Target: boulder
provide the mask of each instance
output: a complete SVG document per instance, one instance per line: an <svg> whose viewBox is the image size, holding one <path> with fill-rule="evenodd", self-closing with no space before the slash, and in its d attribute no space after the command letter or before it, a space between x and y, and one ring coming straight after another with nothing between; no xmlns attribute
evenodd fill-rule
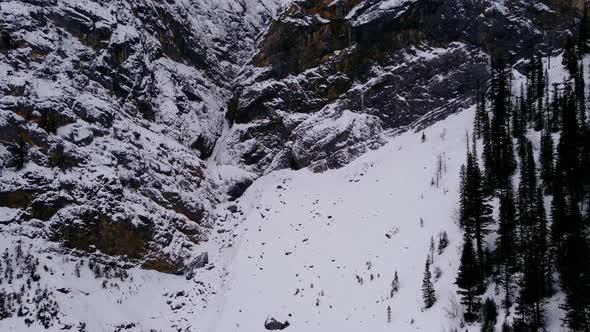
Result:
<svg viewBox="0 0 590 332"><path fill-rule="evenodd" d="M267 318L267 319L264 324L265 329L270 330L283 330L287 328L291 324L287 321L281 322L271 317L272 318Z"/></svg>

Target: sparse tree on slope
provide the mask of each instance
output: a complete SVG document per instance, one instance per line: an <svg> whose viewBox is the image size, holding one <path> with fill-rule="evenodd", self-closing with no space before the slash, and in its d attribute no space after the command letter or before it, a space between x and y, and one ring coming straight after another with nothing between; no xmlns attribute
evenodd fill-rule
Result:
<svg viewBox="0 0 590 332"><path fill-rule="evenodd" d="M432 278L430 270L430 260L428 257L425 264L424 278L423 276L422 288L423 298L425 304L425 308L429 308L433 306L436 301L435 290L432 282Z"/></svg>
<svg viewBox="0 0 590 332"><path fill-rule="evenodd" d="M498 236L496 242L496 256L498 272L498 280L500 285L502 285L505 293L503 303L507 313L512 305L513 301L514 281L513 277L517 270L517 262L515 253L517 252L516 243L516 210L513 191L509 188L502 192L500 197L499 220Z"/></svg>
<svg viewBox="0 0 590 332"><path fill-rule="evenodd" d="M480 295L481 285L480 268L477 262L473 246L473 242L468 231L464 232L464 241L458 275L456 280L456 284L459 288L459 295L461 295L461 302L465 307L464 318L466 322L473 322L477 320L479 316L480 302L479 293Z"/></svg>

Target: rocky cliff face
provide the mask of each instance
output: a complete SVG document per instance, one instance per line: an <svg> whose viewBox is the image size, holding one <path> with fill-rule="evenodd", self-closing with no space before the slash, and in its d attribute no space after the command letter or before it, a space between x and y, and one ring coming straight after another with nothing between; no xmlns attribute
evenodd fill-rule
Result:
<svg viewBox="0 0 590 332"><path fill-rule="evenodd" d="M128 257L144 267L178 274L193 266L202 266L207 258L198 245L208 238L209 226L216 221L213 211L221 200L238 197L255 177L275 169L310 167L317 171L339 167L382 143L384 134L427 124L470 105L477 85L487 81L490 56L502 52L515 61L530 56L532 43L542 45L540 51L549 54L558 47L574 25L584 1L376 0L308 0L291 2L268 26L263 23L277 11L283 0L130 1L19 0L0 3L0 205L6 211L3 223L23 222L38 226L46 237L63 242L66 247ZM219 168L240 168L229 177L220 177Z"/></svg>
<svg viewBox="0 0 590 332"><path fill-rule="evenodd" d="M145 267L167 272L181 272L200 252L196 245L207 239L207 228L213 221L210 215L219 198L204 161L210 154L223 128L225 105L231 94L231 82L241 64L252 49L263 22L276 10L279 1L117 1L31 1L3 1L0 6L0 152L2 163L0 171L0 205L13 210L9 222L40 220L49 237L62 241L66 247L134 258Z"/></svg>
<svg viewBox="0 0 590 332"><path fill-rule="evenodd" d="M379 132L428 123L471 104L477 85L485 83L489 76L488 68L491 56L502 53L513 61L529 57L533 51L530 45L542 45L538 50L546 54L559 47L573 26L583 2L543 1L527 1L399 0L377 1L344 0L338 1L309 0L295 2L272 23L253 59L241 74L241 79L229 105L228 118L234 126L226 144L230 157L223 161L239 160L256 172L267 172L273 169L288 167L298 168L310 166L317 170L341 166L365 150L379 144Z"/></svg>

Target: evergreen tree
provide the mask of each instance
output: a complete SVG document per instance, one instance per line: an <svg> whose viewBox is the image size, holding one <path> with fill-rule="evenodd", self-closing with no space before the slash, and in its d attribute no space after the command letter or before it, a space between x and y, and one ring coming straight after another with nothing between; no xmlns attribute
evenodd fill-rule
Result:
<svg viewBox="0 0 590 332"><path fill-rule="evenodd" d="M575 99L570 89L564 94L561 113L561 134L557 151L557 156L560 167L556 169L556 176L563 176L565 185L567 192L571 194L576 201L580 201L582 192L580 170L581 163L580 134L579 130Z"/></svg>
<svg viewBox="0 0 590 332"><path fill-rule="evenodd" d="M536 221L534 237L535 252L536 254L535 260L539 268L539 276L537 277L540 282L540 296L545 297L552 296L553 292L551 261L548 231L547 220L544 203L544 197L542 188L539 187L536 197L536 208L535 215Z"/></svg>
<svg viewBox="0 0 590 332"><path fill-rule="evenodd" d="M588 40L590 36L590 24L588 14L588 3L586 2L584 6L584 9L578 32L578 50L581 55L587 54L590 50L588 46Z"/></svg>
<svg viewBox="0 0 590 332"><path fill-rule="evenodd" d="M543 298L550 293L550 272L547 254L548 247L547 240L547 226L542 192L537 187L536 169L532 146L529 141L523 141L519 146L526 151L521 153L521 180L519 186L518 211L519 231L519 251L522 256L522 277L520 291L517 301L518 329L541 329L544 323L543 314Z"/></svg>
<svg viewBox="0 0 590 332"><path fill-rule="evenodd" d="M568 36L565 41L563 57L562 63L568 70L573 77L577 71L577 62L578 58L576 48L576 44L572 36Z"/></svg>
<svg viewBox="0 0 590 332"><path fill-rule="evenodd" d="M520 179L518 191L518 212L519 248L522 253L526 250L530 249L529 243L534 233L534 226L535 220L534 216L535 210L535 202L537 183L535 162L531 144L527 139L522 139L519 145L519 153L521 161L520 166Z"/></svg>
<svg viewBox="0 0 590 332"><path fill-rule="evenodd" d="M584 67L583 62L579 67L575 77L574 84L574 90L576 102L578 116L579 122L580 127L584 127L586 122L586 101L585 86L584 71Z"/></svg>
<svg viewBox="0 0 590 332"><path fill-rule="evenodd" d="M521 84L521 90L520 95L517 100L517 102L512 115L512 134L514 138L519 139L523 137L525 133L527 124L527 109L526 100L524 96L524 89Z"/></svg>
<svg viewBox="0 0 590 332"><path fill-rule="evenodd" d="M500 57L492 69L493 74L492 77L493 115L490 127L489 150L490 154L487 158L486 171L486 179L491 188L502 189L507 188L516 165L514 158L513 146L509 131L509 126L510 100L511 96L509 84L509 70Z"/></svg>
<svg viewBox="0 0 590 332"><path fill-rule="evenodd" d="M467 165L465 169L462 198L461 221L461 225L469 228L473 233L476 245L477 260L481 269L480 274L481 274L480 283L483 287L483 281L486 275L485 268L484 236L489 232L489 225L493 222L492 213L492 209L485 196L482 180L481 172L478 165L477 154L474 142L473 151L467 153Z"/></svg>
<svg viewBox="0 0 590 332"><path fill-rule="evenodd" d="M561 283L566 295L566 301L563 308L566 312L565 322L567 323L569 328L575 331L590 331L590 270L589 266L590 262L590 253L579 209L578 204L572 200L568 205L567 228L564 245L564 256L560 268Z"/></svg>
<svg viewBox="0 0 590 332"><path fill-rule="evenodd" d="M561 109L562 99L558 88L558 84L554 83L552 101L549 106L548 122L548 126L551 132L554 133L558 132L560 128Z"/></svg>
<svg viewBox="0 0 590 332"><path fill-rule="evenodd" d="M581 148L579 184L580 188L583 190L582 195L582 200L586 196L586 206L590 207L590 145L590 128L588 124L584 124L581 128ZM590 214L590 211L587 212Z"/></svg>
<svg viewBox="0 0 590 332"><path fill-rule="evenodd" d="M495 332L495 324L496 326L498 312L497 311L497 307L493 299L487 298L484 303L482 310L483 315L483 319L481 331L484 332Z"/></svg>
<svg viewBox="0 0 590 332"><path fill-rule="evenodd" d="M517 252L516 243L516 209L512 189L508 188L500 195L499 224L497 242L496 256L498 267L498 283L502 285L505 293L503 301L504 306L508 312L513 303L514 275L517 270L517 262L515 253Z"/></svg>
<svg viewBox="0 0 590 332"><path fill-rule="evenodd" d="M485 143L488 139L489 141L490 133L490 122L488 113L485 107L485 96L482 102L483 106L482 107L483 111L481 115L481 119L482 137Z"/></svg>
<svg viewBox="0 0 590 332"><path fill-rule="evenodd" d="M552 183L553 185L554 169L554 144L552 136L550 132L546 128L542 133L541 137L540 148L540 169L541 167L540 177L543 182L545 189L546 193L551 193Z"/></svg>
<svg viewBox="0 0 590 332"><path fill-rule="evenodd" d="M471 237L467 229L464 234L464 242L460 261L460 265L456 283L460 290L458 292L461 297L461 302L465 307L464 318L466 322L473 322L477 320L480 306L480 300L479 296L480 292L480 284L481 280L480 275L480 268L476 258Z"/></svg>
<svg viewBox="0 0 590 332"><path fill-rule="evenodd" d="M430 260L428 257L425 264L425 269L422 286L423 299L425 304L425 308L429 308L433 306L436 301L435 290L431 279L432 279L430 268Z"/></svg>
<svg viewBox="0 0 590 332"><path fill-rule="evenodd" d="M551 217L552 221L551 226L551 242L557 265L560 266L564 260L565 252L565 238L567 227L567 207L565 198L564 185L560 176L555 176L553 184L553 196L551 208Z"/></svg>
<svg viewBox="0 0 590 332"><path fill-rule="evenodd" d="M478 139L482 139L483 123L483 113L486 112L485 98L485 94L481 90L478 82L476 98L476 108L474 120L474 136Z"/></svg>
<svg viewBox="0 0 590 332"><path fill-rule="evenodd" d="M528 79L527 82L527 100L526 104L530 115L529 119L533 124L534 129L538 131L542 129L544 125L544 104L545 80L541 53L535 52L530 61L530 62L527 74Z"/></svg>
<svg viewBox="0 0 590 332"><path fill-rule="evenodd" d="M539 292L539 281L537 278L539 274L539 269L532 260L524 260L523 274L519 296L517 300L517 310L516 310L518 317L515 327L516 330L537 331L542 329L544 325L544 316L542 299Z"/></svg>
<svg viewBox="0 0 590 332"><path fill-rule="evenodd" d="M466 167L464 163L460 169L460 185L459 192L460 196L459 203L459 223L462 229L467 226L468 213L469 213L468 209L468 205L466 193L466 180L467 182L466 173Z"/></svg>

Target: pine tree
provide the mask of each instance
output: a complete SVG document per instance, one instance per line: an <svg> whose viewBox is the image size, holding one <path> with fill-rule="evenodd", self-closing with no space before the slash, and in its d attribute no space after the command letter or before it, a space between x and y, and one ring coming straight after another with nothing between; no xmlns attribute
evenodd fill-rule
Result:
<svg viewBox="0 0 590 332"><path fill-rule="evenodd" d="M479 316L480 302L479 294L481 285L480 268L476 259L472 239L467 229L464 234L464 242L460 261L460 265L456 283L460 290L458 292L461 296L461 302L465 307L464 318L466 322L473 322L477 320Z"/></svg>
<svg viewBox="0 0 590 332"><path fill-rule="evenodd" d="M531 116L527 119L532 122L534 129L538 131L542 129L544 125L544 118L543 114L544 110L543 102L544 104L545 80L542 59L541 53L535 52L530 61L527 73L527 99L526 106Z"/></svg>
<svg viewBox="0 0 590 332"><path fill-rule="evenodd" d="M564 187L561 176L555 176L553 184L553 196L551 208L551 217L552 221L551 226L551 246L552 246L557 265L560 266L564 260L565 252L565 238L567 227L567 207L565 197Z"/></svg>
<svg viewBox="0 0 590 332"><path fill-rule="evenodd" d="M467 165L465 169L465 175L462 201L461 224L466 225L473 233L476 245L477 260L481 269L480 274L481 274L480 283L483 287L483 281L486 275L485 266L484 237L489 232L488 228L493 222L492 213L492 209L485 196L482 180L481 172L478 165L477 154L474 142L473 151L468 151L467 156Z"/></svg>
<svg viewBox="0 0 590 332"><path fill-rule="evenodd" d="M578 50L581 55L587 54L590 50L588 46L588 40L590 37L590 24L588 14L588 3L586 2L584 6L583 16L580 22L578 33Z"/></svg>
<svg viewBox="0 0 590 332"><path fill-rule="evenodd" d="M519 144L520 166L520 179L518 191L518 229L519 233L518 246L521 252L524 256L531 248L531 243L534 232L535 220L535 201L537 185L536 170L532 148L532 144L524 138Z"/></svg>
<svg viewBox="0 0 590 332"><path fill-rule="evenodd" d="M558 84L554 82L553 90L552 101L549 106L549 119L548 121L550 132L555 133L559 131L561 124L560 125L562 99L558 88Z"/></svg>
<svg viewBox="0 0 590 332"><path fill-rule="evenodd" d="M430 260L428 257L425 264L425 269L422 286L423 299L425 304L425 308L429 308L433 306L436 301L435 290L431 279L432 279L430 268Z"/></svg>
<svg viewBox="0 0 590 332"><path fill-rule="evenodd" d="M579 187L583 190L582 195L582 200L584 196L587 198L586 202L586 206L590 207L590 145L590 126L586 123L580 126L581 128L581 151L580 162ZM590 211L586 212L590 215Z"/></svg>
<svg viewBox="0 0 590 332"><path fill-rule="evenodd" d="M499 284L503 286L504 294L503 304L507 313L513 304L514 275L517 270L517 261L515 255L517 251L516 244L516 209L512 189L508 188L500 195L499 222L496 255L498 265L499 279Z"/></svg>
<svg viewBox="0 0 590 332"><path fill-rule="evenodd" d="M551 188L554 180L554 144L552 136L550 132L546 128L542 133L541 137L540 148L540 169L541 167L540 177L543 182L545 189L546 194L552 192Z"/></svg>
<svg viewBox="0 0 590 332"><path fill-rule="evenodd" d="M586 97L585 90L584 67L583 62L579 67L575 77L574 84L574 90L576 101L577 110L579 122L580 126L584 126L586 119Z"/></svg>
<svg viewBox="0 0 590 332"><path fill-rule="evenodd" d="M516 330L537 331L542 329L544 325L544 314L540 294L538 293L539 289L539 282L537 278L539 271L538 267L530 260L524 260L523 277L521 283L520 293L517 302L517 306L516 310L518 317L516 320L515 327Z"/></svg>
<svg viewBox="0 0 590 332"><path fill-rule="evenodd" d="M532 146L529 141L523 141L520 145L526 152L521 152L521 180L519 186L518 213L519 229L519 251L522 256L522 277L520 291L517 301L518 329L541 329L544 323L543 314L543 298L550 294L550 270L547 255L548 248L545 212L542 193L537 186L536 170Z"/></svg>
<svg viewBox="0 0 590 332"><path fill-rule="evenodd" d="M568 70L573 77L577 71L577 61L578 57L576 49L576 44L572 36L568 36L565 41L563 57L562 63Z"/></svg>
<svg viewBox="0 0 590 332"><path fill-rule="evenodd" d="M486 101L485 91L478 85L476 99L476 110L474 120L474 135L476 139L481 139L485 137L485 135L489 134L489 119L487 114Z"/></svg>
<svg viewBox="0 0 590 332"><path fill-rule="evenodd" d="M550 297L553 293L553 284L552 275L550 250L547 220L544 203L544 197L542 188L540 186L537 191L535 216L536 220L534 241L535 249L534 249L537 255L536 261L539 268L539 273L538 280L540 281L540 285L539 285L541 297Z"/></svg>
<svg viewBox="0 0 590 332"><path fill-rule="evenodd" d="M499 58L492 69L493 74L492 77L493 115L490 128L489 149L490 155L486 165L486 179L492 188L501 189L507 188L510 178L514 171L516 166L514 157L512 140L509 131L509 115L511 107L510 102L511 97L509 83L509 71L502 58Z"/></svg>
<svg viewBox="0 0 590 332"><path fill-rule="evenodd" d="M566 301L563 308L566 312L565 322L567 323L569 328L575 331L590 331L590 253L578 205L575 201L570 201L568 205L568 225L565 238L564 249L564 256L560 268L561 283L566 295Z"/></svg>
<svg viewBox="0 0 590 332"><path fill-rule="evenodd" d="M484 303L482 312L483 314L483 319L481 331L484 332L495 332L495 327L497 320L497 307L493 299L487 298Z"/></svg>
<svg viewBox="0 0 590 332"><path fill-rule="evenodd" d="M517 102L514 108L512 116L512 136L517 139L519 139L524 136L527 124L527 109L526 100L524 96L524 88L521 83L520 94L521 95L517 98Z"/></svg>
<svg viewBox="0 0 590 332"><path fill-rule="evenodd" d="M467 223L468 213L469 213L468 209L468 205L466 193L466 183L467 179L466 174L466 167L464 163L460 169L460 185L459 192L460 196L459 203L459 223L462 228L466 227Z"/></svg>
<svg viewBox="0 0 590 332"><path fill-rule="evenodd" d="M482 106L480 102L481 98L481 93L480 88L478 82L476 97L476 108L474 118L473 132L474 136L478 139L482 139L482 130L481 115L484 110L485 112L485 109L482 110Z"/></svg>
<svg viewBox="0 0 590 332"><path fill-rule="evenodd" d="M563 176L567 192L571 194L576 201L580 201L582 191L580 179L580 166L581 154L580 141L581 143L575 99L570 89L564 94L561 115L561 134L557 151L557 156L560 167L556 169L556 176Z"/></svg>

